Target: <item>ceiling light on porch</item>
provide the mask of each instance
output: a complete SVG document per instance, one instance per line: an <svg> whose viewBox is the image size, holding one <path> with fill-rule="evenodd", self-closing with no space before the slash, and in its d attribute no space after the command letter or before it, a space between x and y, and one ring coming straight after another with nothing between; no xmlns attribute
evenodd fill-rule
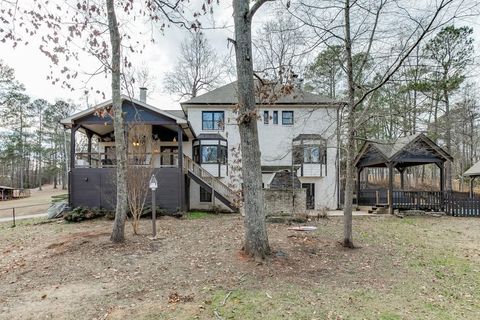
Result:
<svg viewBox="0 0 480 320"><path fill-rule="evenodd" d="M175 142L177 141L176 137L174 137L172 141Z"/></svg>

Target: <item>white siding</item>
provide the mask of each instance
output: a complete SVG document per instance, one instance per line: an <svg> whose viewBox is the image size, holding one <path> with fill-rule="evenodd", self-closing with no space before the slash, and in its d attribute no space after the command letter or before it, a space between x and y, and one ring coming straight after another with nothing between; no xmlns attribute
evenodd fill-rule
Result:
<svg viewBox="0 0 480 320"><path fill-rule="evenodd" d="M327 142L327 175L323 177L302 177L301 181L315 183L316 197L316 208L325 207L336 208L336 150L337 143L336 130L337 112L335 108L321 108L293 106L289 107L284 106L278 107L273 106L266 108L260 108L258 113L262 116L258 121L259 138L262 166L290 166L292 162L292 139L301 134L320 134ZM237 115L233 111L232 106L188 106L188 119L196 134L207 133L219 133L228 140L228 149L229 175L224 180L228 183L232 174L233 161L232 148L240 149L240 139L236 119ZM225 128L221 130L202 130L202 111L225 111ZM294 111L294 125L282 125L282 111ZM268 125L263 122L263 110L269 110L270 119ZM317 176L321 173L315 172L314 164L312 167L304 168L309 174ZM273 124L273 111L278 111L278 124ZM320 166L316 165L317 171Z"/></svg>

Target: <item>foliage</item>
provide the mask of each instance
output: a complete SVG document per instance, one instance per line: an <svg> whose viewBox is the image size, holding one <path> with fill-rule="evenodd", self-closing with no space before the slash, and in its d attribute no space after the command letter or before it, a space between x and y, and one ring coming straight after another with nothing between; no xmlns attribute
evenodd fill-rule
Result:
<svg viewBox="0 0 480 320"><path fill-rule="evenodd" d="M111 211L107 210L103 208L95 208L77 207L68 212L67 211L64 215L64 219L68 222L82 222L80 221L95 219L103 217L107 217L111 216Z"/></svg>

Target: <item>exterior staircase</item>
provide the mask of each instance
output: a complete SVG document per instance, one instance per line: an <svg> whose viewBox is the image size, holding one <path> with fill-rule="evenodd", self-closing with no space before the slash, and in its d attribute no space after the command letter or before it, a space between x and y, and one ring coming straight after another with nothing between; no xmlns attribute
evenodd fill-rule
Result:
<svg viewBox="0 0 480 320"><path fill-rule="evenodd" d="M197 183L205 189L212 193L212 197L213 196L224 204L233 211L236 212L238 211L237 202L238 196L236 192L231 189L216 177L211 174L206 170L196 163L189 157L183 154L183 170L186 175Z"/></svg>

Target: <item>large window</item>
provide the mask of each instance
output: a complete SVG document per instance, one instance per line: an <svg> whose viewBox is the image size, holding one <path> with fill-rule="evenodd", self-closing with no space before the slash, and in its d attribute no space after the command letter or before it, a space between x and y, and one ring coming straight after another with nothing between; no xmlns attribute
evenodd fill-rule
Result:
<svg viewBox="0 0 480 320"><path fill-rule="evenodd" d="M223 164L227 164L227 146L219 145L202 145L200 146L194 146L193 151L194 161L201 164L216 164L218 163Z"/></svg>
<svg viewBox="0 0 480 320"><path fill-rule="evenodd" d="M294 112L292 111L282 111L282 125L293 125L294 121Z"/></svg>
<svg viewBox="0 0 480 320"><path fill-rule="evenodd" d="M222 111L203 111L202 114L202 130L223 130L224 126L224 112Z"/></svg>
<svg viewBox="0 0 480 320"><path fill-rule="evenodd" d="M303 163L320 163L320 146L304 146L303 153Z"/></svg>
<svg viewBox="0 0 480 320"><path fill-rule="evenodd" d="M301 163L308 164L326 164L326 148L321 145L296 145L293 150L294 164L303 164Z"/></svg>

